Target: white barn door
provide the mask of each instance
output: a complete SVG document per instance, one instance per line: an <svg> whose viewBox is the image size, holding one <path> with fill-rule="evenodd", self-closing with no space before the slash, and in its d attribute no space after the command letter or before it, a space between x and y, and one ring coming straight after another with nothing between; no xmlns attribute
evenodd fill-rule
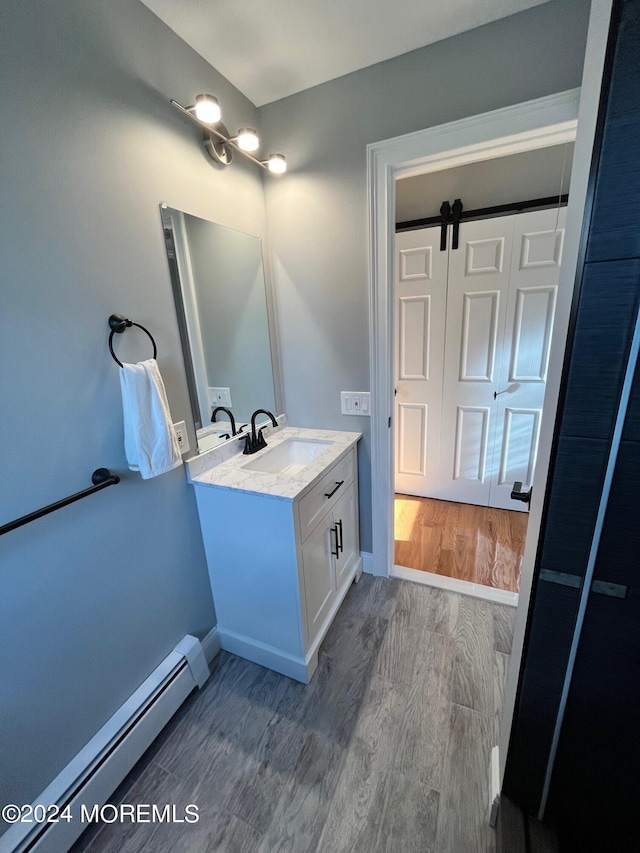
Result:
<svg viewBox="0 0 640 853"><path fill-rule="evenodd" d="M495 403L493 397L500 371L509 282L514 216L461 223L458 250L450 249L443 394L439 475L440 486L438 498L488 506L495 435Z"/></svg>
<svg viewBox="0 0 640 853"><path fill-rule="evenodd" d="M465 223L460 226L459 248L452 251L450 228L447 252L439 252L440 228L432 228L397 234L396 319L396 492L525 511L525 505L509 498L514 481L531 484L536 455L563 242L565 210L548 210Z"/></svg>
<svg viewBox="0 0 640 853"><path fill-rule="evenodd" d="M566 213L564 209L523 213L514 218L514 233L509 292L497 400L495 446L490 481L490 506L526 510L525 504L511 499L510 494L515 480L531 486L535 466L553 326L562 253Z"/></svg>
<svg viewBox="0 0 640 853"><path fill-rule="evenodd" d="M446 311L448 254L440 249L440 227L398 233L396 237L395 308L396 456L395 488L398 493L424 496L437 492L443 374L444 338L444 318Z"/></svg>

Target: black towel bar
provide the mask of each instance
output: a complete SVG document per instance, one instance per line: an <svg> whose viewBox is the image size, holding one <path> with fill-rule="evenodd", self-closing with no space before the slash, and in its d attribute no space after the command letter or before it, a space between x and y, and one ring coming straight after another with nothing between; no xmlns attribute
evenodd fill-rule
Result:
<svg viewBox="0 0 640 853"><path fill-rule="evenodd" d="M113 348L113 335L123 333L128 327L135 326L145 332L150 339L153 345L153 358L155 359L157 355L157 349L155 341L152 335L145 327L126 318L118 314L112 314L109 318L109 324L111 331L109 338L109 349L113 358L122 369L123 365L115 354Z"/></svg>
<svg viewBox="0 0 640 853"><path fill-rule="evenodd" d="M0 527L0 535L7 533L19 527L27 524L43 516L83 498L95 492L120 482L120 476L111 473L107 468L99 468L94 471L92 475L92 480L93 486L72 495L19 518Z"/></svg>

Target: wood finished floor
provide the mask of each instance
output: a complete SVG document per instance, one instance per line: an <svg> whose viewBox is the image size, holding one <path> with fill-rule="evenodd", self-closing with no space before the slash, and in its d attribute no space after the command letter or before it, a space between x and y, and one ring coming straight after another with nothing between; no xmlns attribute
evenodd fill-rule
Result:
<svg viewBox="0 0 640 853"><path fill-rule="evenodd" d="M528 513L397 494L395 498L395 560L397 565L468 581L512 592L518 592L528 518Z"/></svg>
<svg viewBox="0 0 640 853"><path fill-rule="evenodd" d="M73 848L73 853L214 853L347 853L495 853L495 834L488 824L490 748L496 743L504 683L511 645L514 609L416 584L366 576L350 590L321 648L318 671L307 686L224 652L216 660L210 680L200 692L196 690L111 799L112 803L198 805L201 818L197 824L112 824L88 830Z"/></svg>

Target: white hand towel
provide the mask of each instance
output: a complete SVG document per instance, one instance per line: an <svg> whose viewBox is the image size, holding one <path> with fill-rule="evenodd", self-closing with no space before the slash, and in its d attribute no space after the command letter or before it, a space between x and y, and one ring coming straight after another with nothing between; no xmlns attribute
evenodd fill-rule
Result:
<svg viewBox="0 0 640 853"><path fill-rule="evenodd" d="M139 471L143 479L148 479L169 471L182 464L180 450L173 426L163 381L155 358L134 364L124 363L120 373L124 420L124 433L125 453L130 470Z"/></svg>

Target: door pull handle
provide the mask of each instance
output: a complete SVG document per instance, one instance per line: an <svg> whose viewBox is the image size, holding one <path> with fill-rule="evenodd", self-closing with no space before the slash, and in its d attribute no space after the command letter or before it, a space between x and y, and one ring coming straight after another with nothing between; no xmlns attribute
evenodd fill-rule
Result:
<svg viewBox="0 0 640 853"><path fill-rule="evenodd" d="M517 391L520 387L518 383L513 383L505 388L499 391L494 391L493 398L495 401L499 395L506 393L513 393Z"/></svg>
<svg viewBox="0 0 640 853"><path fill-rule="evenodd" d="M337 523L336 527L339 532L339 537L338 548L340 552L344 552L343 539L343 523L341 518Z"/></svg>

